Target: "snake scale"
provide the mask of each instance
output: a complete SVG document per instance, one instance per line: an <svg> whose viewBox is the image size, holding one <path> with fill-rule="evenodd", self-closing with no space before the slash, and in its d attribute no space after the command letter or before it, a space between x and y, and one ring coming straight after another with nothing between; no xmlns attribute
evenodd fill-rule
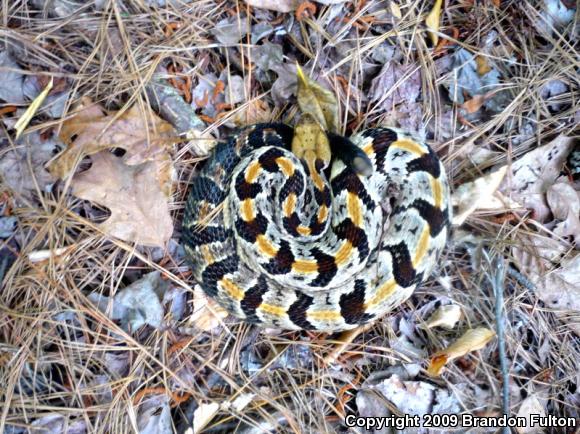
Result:
<svg viewBox="0 0 580 434"><path fill-rule="evenodd" d="M417 286L428 277L444 246L450 230L450 212L449 187L443 165L430 147L395 129L372 127L347 139L337 135L329 136L333 158L328 168L323 161L300 159L289 150L295 130L285 124L269 123L250 126L218 143L193 183L186 205L182 239L194 278L208 295L215 299L232 314L249 322L278 328L316 330L331 332L350 329L379 318L408 298ZM366 174L356 170L356 156L362 153L371 165Z"/></svg>

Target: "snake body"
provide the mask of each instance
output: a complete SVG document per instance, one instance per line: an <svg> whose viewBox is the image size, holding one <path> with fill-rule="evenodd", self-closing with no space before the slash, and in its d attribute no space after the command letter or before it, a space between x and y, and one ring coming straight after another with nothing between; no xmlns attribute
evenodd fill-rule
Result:
<svg viewBox="0 0 580 434"><path fill-rule="evenodd" d="M295 130L283 124L257 124L243 130L218 144L194 181L186 205L183 227L183 243L195 279L208 294L234 315L252 323L280 328L331 331L351 329L380 317L407 299L418 285L428 277L444 246L450 229L449 187L443 165L431 148L394 129L382 128L368 129L350 138L350 143L363 150L372 165L372 174L362 175L336 157L328 171L319 160L312 164L299 159L288 149Z"/></svg>

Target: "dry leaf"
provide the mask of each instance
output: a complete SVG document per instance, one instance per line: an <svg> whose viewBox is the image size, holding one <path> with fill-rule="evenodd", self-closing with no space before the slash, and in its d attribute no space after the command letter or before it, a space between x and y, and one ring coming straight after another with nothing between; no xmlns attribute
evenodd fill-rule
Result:
<svg viewBox="0 0 580 434"><path fill-rule="evenodd" d="M85 98L76 114L71 118L63 123L60 135L61 140L69 147L49 165L49 171L64 180L74 168L77 162L87 155L91 155L103 150L113 148L120 148L128 151L124 158L125 163L132 165L159 159L166 162L167 152L171 147L175 137L172 126L151 112L143 113L138 106L134 106L119 116L115 114L107 115L102 108Z"/></svg>
<svg viewBox="0 0 580 434"><path fill-rule="evenodd" d="M486 74L492 70L492 68L489 64L489 62L486 56L479 55L475 57L475 59L477 67L477 73L481 76L485 75Z"/></svg>
<svg viewBox="0 0 580 434"><path fill-rule="evenodd" d="M553 243L553 249L543 253L550 256L546 258L528 257L528 261L522 265L526 275L538 290L534 293L549 307L555 310L555 314L563 318L578 335L580 335L580 325L578 321L580 309L580 254L559 260L560 254L564 251L565 247L555 240L543 238L544 241ZM523 258L519 251L514 248L514 256L520 260L519 266ZM550 260L559 262L559 267L550 266ZM551 271L545 271L547 268L555 268Z"/></svg>
<svg viewBox="0 0 580 434"><path fill-rule="evenodd" d="M285 13L290 12L296 9L301 2L298 0L245 0L248 5L258 8L262 8L276 11Z"/></svg>
<svg viewBox="0 0 580 434"><path fill-rule="evenodd" d="M425 325L426 328L430 328L439 326L448 329L452 329L462 316L462 312L460 306L456 305L445 305L439 307L429 318L426 322Z"/></svg>
<svg viewBox="0 0 580 434"><path fill-rule="evenodd" d="M303 72L301 68L297 66L298 87L297 94L298 104L302 113L311 115L320 125L324 129L336 133L338 132L338 104L334 94L306 76Z"/></svg>
<svg viewBox="0 0 580 434"><path fill-rule="evenodd" d="M502 212L511 209L515 209L521 207L513 201L502 201L502 197L495 192L501 183L507 171L507 166L502 166L501 168L489 174L467 183L463 184L456 189L452 196L452 205L458 209L454 212L453 219L453 224L457 226L461 225L476 209L495 210Z"/></svg>
<svg viewBox="0 0 580 434"><path fill-rule="evenodd" d="M560 136L548 144L532 150L514 162L511 167L512 176L502 184L501 191L510 196L525 207L534 210L534 217L537 221L545 222L550 213L545 198L545 193L558 177L567 157L574 145L574 139L566 136Z"/></svg>
<svg viewBox="0 0 580 434"><path fill-rule="evenodd" d="M436 32L440 31L439 30L440 20L440 16L442 4L442 0L436 0L432 9L425 19L425 22L429 31L429 36L432 42L433 46L436 46L439 38Z"/></svg>
<svg viewBox="0 0 580 434"><path fill-rule="evenodd" d="M479 327L481 328L471 329L466 332L456 341L447 348L436 353L432 356L429 364L428 371L429 375L434 376L439 376L446 364L455 359L461 357L470 352L478 350L482 348L495 336L495 332L487 328Z"/></svg>
<svg viewBox="0 0 580 434"><path fill-rule="evenodd" d="M193 433L196 434L200 432L211 420L219 410L220 407L218 403L213 402L211 403L201 403L198 408L194 411L193 420Z"/></svg>
<svg viewBox="0 0 580 434"><path fill-rule="evenodd" d="M171 125L151 113L144 113L136 106L119 116L106 114L103 109L85 98L76 114L64 123L60 137L69 146L48 166L52 173L62 178L66 178L84 156L91 155L93 164L89 170L74 176L71 184L73 194L83 199L93 201L107 207L111 212L111 217L99 226L102 231L126 241L132 241L146 245L163 247L172 234L173 228L168 201L171 196L175 173L169 151L174 139L174 132ZM105 149L120 148L126 150L124 157L117 157Z"/></svg>
<svg viewBox="0 0 580 434"><path fill-rule="evenodd" d="M256 395L253 393L243 393L233 400L229 400L225 401L220 404L214 402L210 403L201 403L194 413L193 420L193 434L196 434L202 431L205 426L210 422L220 409L222 410L231 411L232 407L237 412L241 411L253 400Z"/></svg>
<svg viewBox="0 0 580 434"><path fill-rule="evenodd" d="M19 193L26 197L30 197L31 191L36 191L37 186L43 191L47 191L56 179L50 172L45 169L45 163L53 157L53 151L62 145L58 139L54 138L45 139L39 131L36 131L26 134L16 141L16 146L10 150L3 150L3 154L0 158L0 175L3 179L4 185Z"/></svg>
<svg viewBox="0 0 580 434"><path fill-rule="evenodd" d="M559 220L553 231L557 236L562 237L573 236L576 240L580 240L580 192L575 190L571 184L562 182L558 182L550 187L547 192L546 198L555 220Z"/></svg>
<svg viewBox="0 0 580 434"><path fill-rule="evenodd" d="M167 161L168 168L164 171L160 171L158 165L154 162L147 162L139 165L131 166L126 165L121 158L107 151L102 151L92 156L92 166L86 171L74 176L71 184L73 194L80 198L98 203L106 207L111 211L111 215L105 222L100 224L99 228L106 233L126 241L134 241L140 244L163 247L172 235L173 225L169 210L167 192L163 190L164 180L159 179L160 172L168 173L172 171L171 163Z"/></svg>
<svg viewBox="0 0 580 434"><path fill-rule="evenodd" d="M16 138L18 139L22 133L34 116L40 107L43 103L46 97L52 88L54 82L52 76L49 82L44 89L33 101L23 114L18 120L14 126L16 130Z"/></svg>
<svg viewBox="0 0 580 434"><path fill-rule="evenodd" d="M68 252L73 246L67 246L69 247L64 247L53 249L39 250L33 251L28 254L28 258L32 263L36 263L44 261L49 259L53 259L58 257Z"/></svg>
<svg viewBox="0 0 580 434"><path fill-rule="evenodd" d="M207 297L204 291L197 284L194 289L193 300L193 311L189 319L189 323L204 331L210 331L218 326L222 323L223 319L227 317L228 312L212 299Z"/></svg>
<svg viewBox="0 0 580 434"><path fill-rule="evenodd" d="M249 124L261 123L270 121L272 117L271 110L266 101L263 100L253 99L237 109L233 117L233 122L238 126L251 125Z"/></svg>
<svg viewBox="0 0 580 434"><path fill-rule="evenodd" d="M485 101L485 95L477 95L472 98L473 99L467 100L463 105L462 103L462 108L466 110L467 113L471 114L477 112L481 107Z"/></svg>
<svg viewBox="0 0 580 434"><path fill-rule="evenodd" d="M531 415L538 415L541 417L546 417L546 412L544 407L538 398L536 394L531 394L524 399L517 414L517 417L522 417L527 419L526 427L518 427L516 431L520 434L537 434L544 432L543 428L535 426L532 426L531 419Z"/></svg>

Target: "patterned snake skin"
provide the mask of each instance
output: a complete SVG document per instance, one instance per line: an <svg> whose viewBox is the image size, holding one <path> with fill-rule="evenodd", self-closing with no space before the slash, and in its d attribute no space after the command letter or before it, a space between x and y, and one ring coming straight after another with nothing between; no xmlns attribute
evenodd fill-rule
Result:
<svg viewBox="0 0 580 434"><path fill-rule="evenodd" d="M284 124L256 124L218 144L194 182L186 205L183 233L183 241L194 277L208 295L215 299L231 313L251 323L288 329L335 331L351 329L380 317L407 299L418 285L428 277L444 246L450 229L449 185L442 164L429 146L417 142L397 130L382 128L369 129L348 139L337 136L329 136L334 158L329 169L319 160L309 163L300 160L289 150L294 130ZM358 153L365 153L372 167L372 173L360 174L349 161Z"/></svg>

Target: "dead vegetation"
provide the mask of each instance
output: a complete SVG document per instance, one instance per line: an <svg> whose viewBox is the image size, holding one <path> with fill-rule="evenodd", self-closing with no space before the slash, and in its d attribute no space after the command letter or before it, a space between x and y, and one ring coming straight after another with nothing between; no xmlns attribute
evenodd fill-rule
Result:
<svg viewBox="0 0 580 434"><path fill-rule="evenodd" d="M429 412L501 416L504 405L512 415L549 414L578 418L580 349L578 223L578 143L573 140L579 119L577 12L573 1L445 1L435 28L424 23L435 2L422 0L306 2L149 0L143 1L3 0L0 6L0 315L0 431L5 432L213 432L347 432L344 414L368 416ZM190 318L206 301L196 296L178 241L187 186L204 151L239 125L272 120L295 122L296 62L338 96L342 132L348 134L381 124L397 125L427 139L443 158L455 188L509 165L498 192L486 182L466 192L482 198L458 228L436 274L406 303L345 347L332 363L324 363L338 336L256 329L218 313L201 323ZM93 195L78 195L78 178L106 160L119 164L121 176L134 165L157 165L170 152L173 169L164 166L152 176L125 180L131 187L142 181L146 197L173 181L167 212L173 223L173 234L144 240L133 232L111 232L110 217L120 210L94 196L108 171L100 169L87 188ZM130 124L122 133L137 132L146 149L126 145L127 136L107 139L109 145L73 156L69 174L46 171L47 163L83 134L83 129L62 135L74 120L76 106L87 97L105 109L109 126L137 112L144 124ZM427 375L428 358L458 339L466 330L484 326L494 331L500 317L504 330L483 348L454 359L439 378ZM15 139L14 124L52 78L53 88L21 138ZM451 329L425 325L438 306L459 305L462 317ZM267 3L289 8L287 13L255 7ZM171 133L161 124L155 124L158 115L172 125ZM505 356L498 352L499 339L505 344ZM498 290L504 297L498 309Z"/></svg>

